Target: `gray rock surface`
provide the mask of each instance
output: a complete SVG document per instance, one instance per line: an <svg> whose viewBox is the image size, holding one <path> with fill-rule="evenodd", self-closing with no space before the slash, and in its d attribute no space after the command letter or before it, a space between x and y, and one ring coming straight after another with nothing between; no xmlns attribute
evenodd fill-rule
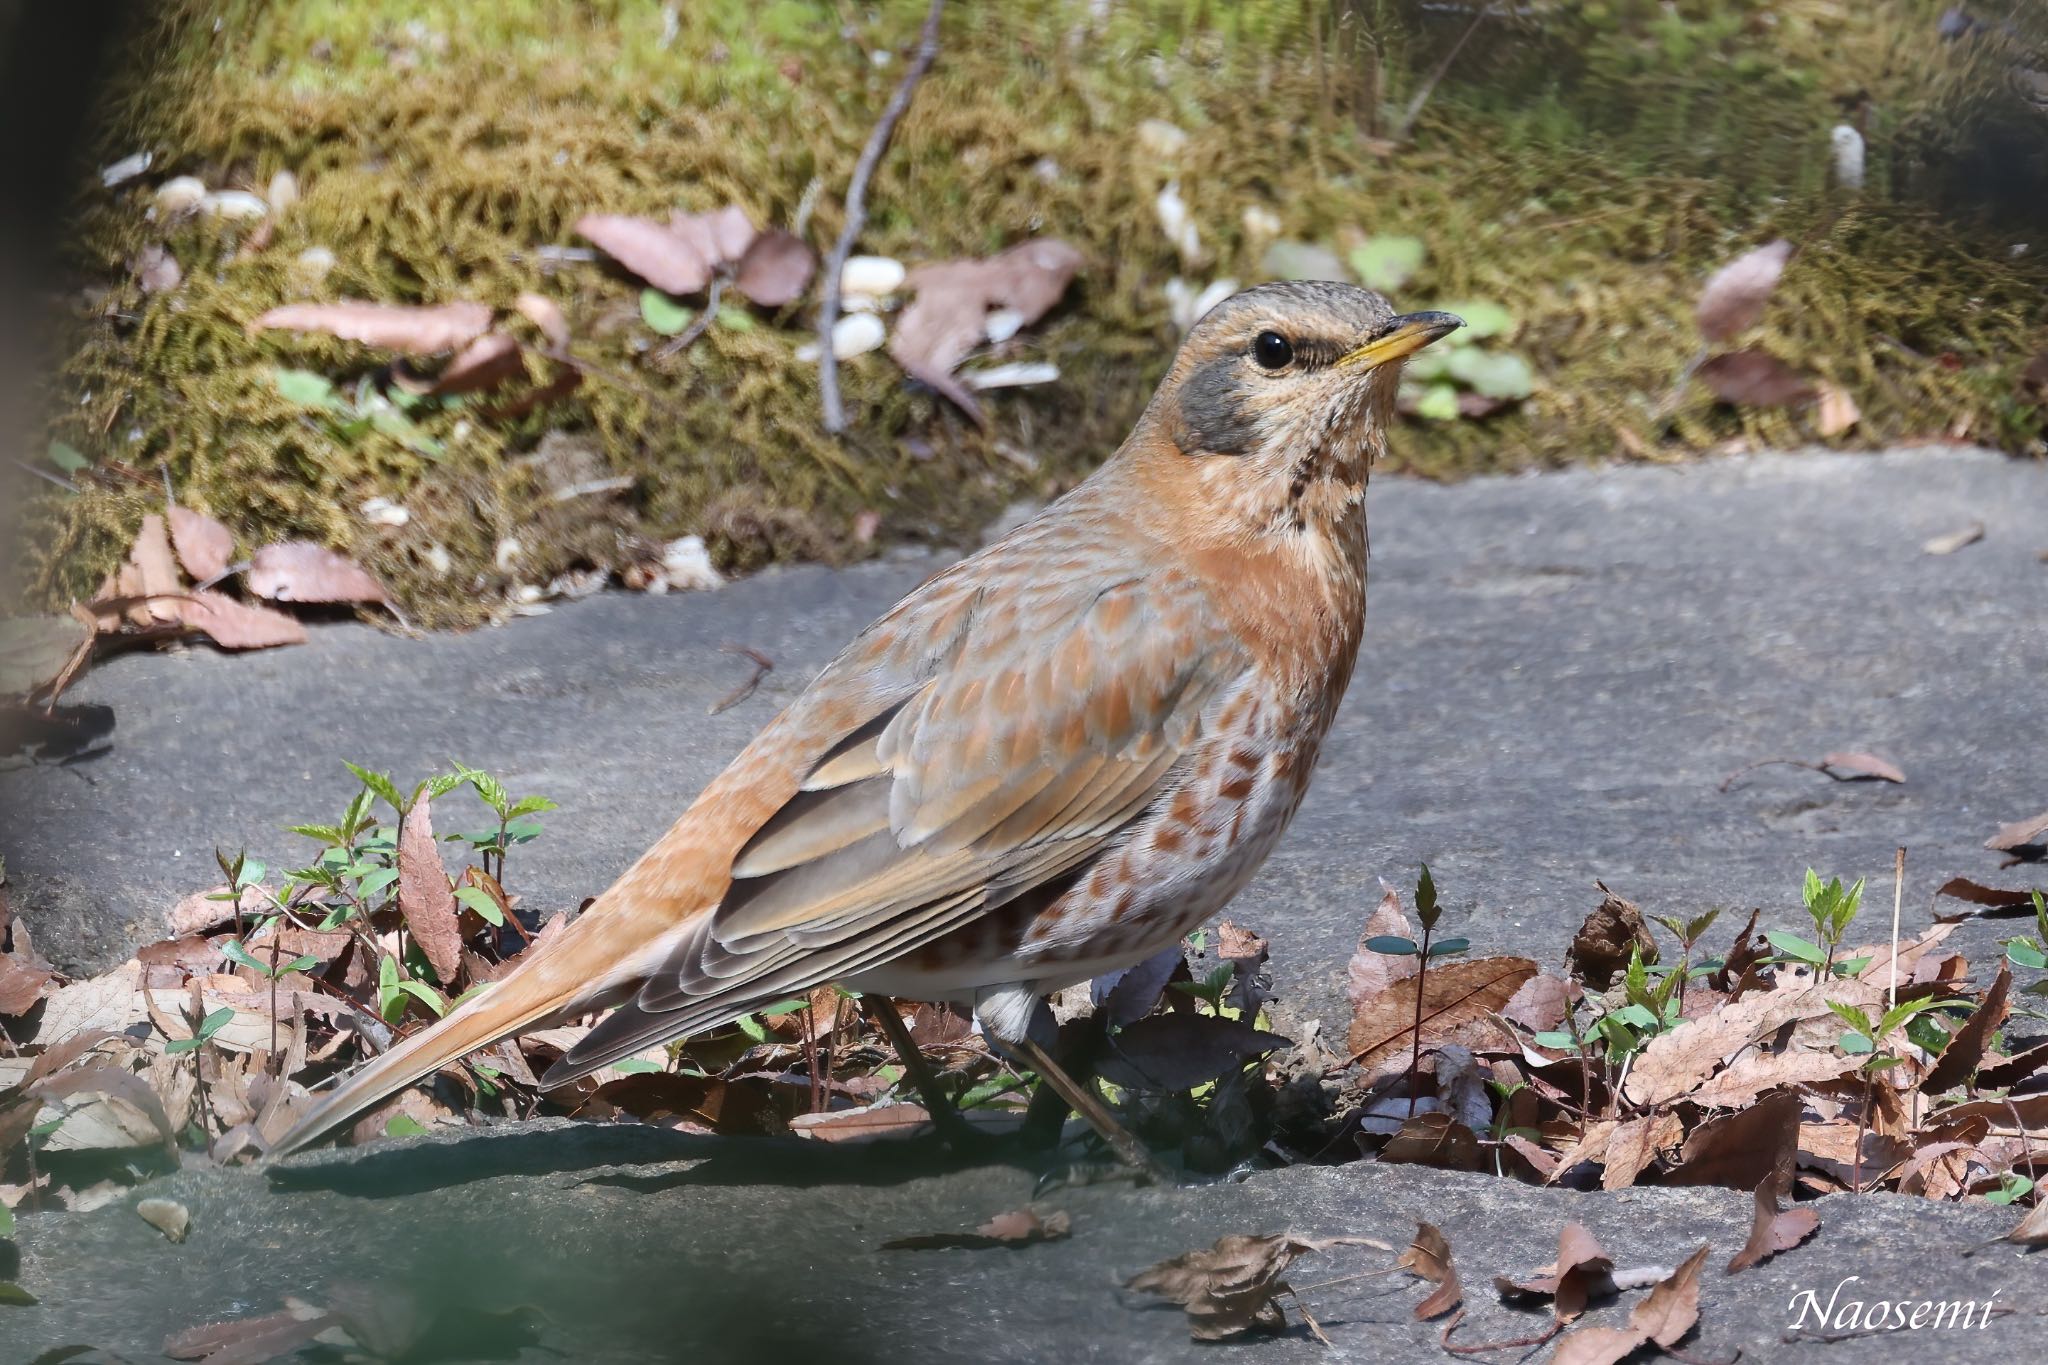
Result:
<svg viewBox="0 0 2048 1365"><path fill-rule="evenodd" d="M1997 824L2048 807L2041 680L2048 675L2048 467L1938 448L1871 456L1785 455L1670 469L1591 470L1443 487L1390 479L1374 487L1371 618L1358 677L1295 831L1231 914L1272 938L1275 979L1298 1014L1342 1024L1342 968L1383 878L1405 885L1428 859L1450 906L1449 930L1555 962L1602 880L1654 910L1765 906L1770 924L1796 924L1804 868L1874 879L1868 936L1882 935L1893 847L1910 847L1906 927L1925 924L1932 889L1951 874L2040 885L2039 866L2000 873L1980 842ZM2038 1359L2044 1266L2006 1246L1958 1254L2011 1225L2009 1212L1880 1196L1823 1200L1818 1239L1754 1272L1721 1274L1748 1227L1746 1195L1674 1188L1601 1197L1384 1165L1284 1171L1193 1190L1090 1187L1054 1197L1076 1220L1071 1241L1010 1252L883 1252L887 1237L968 1227L1030 1197L1025 1172L946 1169L925 1155L689 1140L640 1130L541 1127L511 1133L409 1142L280 1172L188 1170L88 1216L24 1218L22 1279L45 1303L0 1317L0 1362L78 1341L149 1359L167 1331L352 1279L397 1281L438 1300L542 1307L545 1359L1213 1360L1188 1342L1175 1310L1124 1304L1116 1278L1234 1230L1366 1235L1401 1244L1423 1216L1449 1233L1474 1304L1463 1342L1527 1335L1539 1321L1496 1306L1488 1277L1548 1261L1562 1221L1584 1218L1623 1264L1678 1263L1701 1239L1714 1243L1696 1359L1955 1362ZM595 598L504 629L415 642L352 625L321 628L306 647L232 659L201 651L114 659L75 691L117 713L112 753L82 766L0 772L0 841L14 894L44 949L71 967L106 965L148 939L171 901L212 881L215 844L285 862L294 852L281 824L332 815L350 788L343 757L415 777L456 758L562 801L545 838L514 855L512 882L535 905L566 908L601 889L837 647L940 562L916 555L849 570L776 572L707 596ZM1994 1299L2016 1311L1981 1329L1786 1344L1792 1296L1856 1276L1870 1299ZM1396 1276L1305 1291L1343 1360L1446 1360L1410 1308L1421 1292ZM1907 784L1841 783L1793 767L1762 768L1720 794L1720 779L1747 761L1873 750L1905 769ZM192 1239L171 1247L131 1211L145 1193L181 1198L193 1211ZM764 649L778 664L754 697L714 718L704 711L751 670L724 643ZM1290 1278L1302 1287L1386 1264L1389 1254L1355 1248L1306 1261ZM1329 1357L1295 1336L1228 1349L1260 1359ZM1922 541L1977 521L1985 540L1944 558L1922 554ZM1957 938L1978 954L2008 925L1973 922Z"/></svg>
<svg viewBox="0 0 2048 1365"><path fill-rule="evenodd" d="M1031 1198L1031 1177L1004 1167L945 1171L880 1150L694 1140L644 1129L541 1124L496 1135L414 1139L278 1170L191 1171L153 1182L143 1193L185 1202L193 1223L187 1242L171 1246L124 1202L78 1218L26 1217L21 1282L44 1299L40 1308L5 1310L0 1359L19 1363L52 1346L82 1342L149 1360L169 1332L210 1320L274 1310L286 1294L322 1304L336 1280L399 1286L452 1314L458 1306L541 1309L538 1345L520 1359L602 1362L828 1360L835 1362L1048 1361L1445 1361L1435 1324L1417 1323L1411 1311L1427 1290L1405 1274L1335 1281L1389 1266L1393 1253L1359 1246L1306 1257L1289 1276L1335 1346L1332 1352L1299 1334L1209 1348L1190 1343L1180 1310L1117 1288L1136 1269L1237 1232L1374 1237L1398 1249L1427 1218L1447 1233L1470 1314L1453 1340L1465 1344L1530 1336L1544 1327L1543 1310L1511 1311L1495 1301L1493 1274L1522 1275L1553 1259L1562 1224L1583 1220L1622 1267L1675 1266L1704 1241L1714 1248L1702 1278L1702 1330L1685 1345L1694 1360L1822 1360L1831 1365L2038 1360L2048 1256L2001 1244L1961 1254L2007 1229L2012 1215L1986 1206L1942 1210L1903 1196L1834 1196L1817 1203L1822 1228L1807 1245L1731 1278L1723 1269L1749 1233L1749 1198L1719 1189L1644 1189L1611 1196L1533 1189L1510 1181L1380 1164L1270 1172L1235 1184L1140 1190L1121 1183L1058 1191L1038 1206L1072 1214L1071 1239L1012 1250L884 1251L892 1237L963 1230ZM1971 1300L1986 1327L1787 1343L1796 1296L1810 1288L1839 1315L1852 1300ZM1619 1325L1638 1293L1586 1319Z"/></svg>

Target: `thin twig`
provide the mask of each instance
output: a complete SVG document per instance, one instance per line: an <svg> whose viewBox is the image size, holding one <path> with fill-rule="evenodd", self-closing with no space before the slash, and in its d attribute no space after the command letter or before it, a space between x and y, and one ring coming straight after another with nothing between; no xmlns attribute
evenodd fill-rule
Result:
<svg viewBox="0 0 2048 1365"><path fill-rule="evenodd" d="M1413 98L1393 134L1392 141L1403 144L1408 140L1414 125L1437 85L1446 74L1460 52L1478 28L1492 13L1493 5L1489 2L1477 12L1468 26L1431 72Z"/></svg>
<svg viewBox="0 0 2048 1365"><path fill-rule="evenodd" d="M727 644L721 646L721 653L745 656L755 665L754 673L707 709L707 715L717 715L751 696L763 679L774 667L773 660L758 649L743 645Z"/></svg>
<svg viewBox="0 0 2048 1365"><path fill-rule="evenodd" d="M667 359L684 351L702 336L716 318L728 277L721 273L713 278L709 287L706 304L697 317L686 329L654 352L656 359Z"/></svg>
<svg viewBox="0 0 2048 1365"><path fill-rule="evenodd" d="M75 483L18 458L12 458L10 462L29 474L47 481L75 495L82 491Z"/></svg>
<svg viewBox="0 0 2048 1365"><path fill-rule="evenodd" d="M1902 846L1897 848L1895 855L1895 879L1894 910L1891 933L1890 979L1888 988L1887 1011L1897 1007L1897 960L1899 948L1903 878L1907 850Z"/></svg>
<svg viewBox="0 0 2048 1365"><path fill-rule="evenodd" d="M866 221L865 198L870 180L901 116L907 110L916 86L936 58L943 0L932 0L915 53L907 70L871 133L849 182L843 228L824 266L824 291L818 319L820 393L825 431L837 436L847 425L839 388L832 334L840 313L841 277L846 262Z"/></svg>

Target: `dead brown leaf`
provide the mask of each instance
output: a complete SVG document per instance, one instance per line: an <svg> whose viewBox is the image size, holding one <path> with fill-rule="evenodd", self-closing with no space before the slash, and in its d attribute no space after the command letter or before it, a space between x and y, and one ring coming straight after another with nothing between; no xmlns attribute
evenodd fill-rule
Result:
<svg viewBox="0 0 2048 1365"><path fill-rule="evenodd" d="M1247 1019L1255 1018L1270 996L1261 982L1261 972L1269 957L1268 943L1264 938L1226 919L1217 926L1215 952L1218 960L1232 967L1233 980L1225 1002Z"/></svg>
<svg viewBox="0 0 2048 1365"><path fill-rule="evenodd" d="M170 623L179 620L179 603L176 599L184 590L184 581L178 567L164 519L153 512L145 515L130 551L129 561L138 573L138 593L147 600L138 608L158 622ZM136 612L130 611L131 619L136 619Z"/></svg>
<svg viewBox="0 0 2048 1365"><path fill-rule="evenodd" d="M1703 1245L1668 1278L1658 1283L1632 1310L1628 1327L1581 1327L1561 1339L1551 1365L1616 1365L1641 1347L1652 1342L1663 1348L1674 1346L1697 1325L1699 1306L1699 1273L1711 1247Z"/></svg>
<svg viewBox="0 0 2048 1365"><path fill-rule="evenodd" d="M407 391L421 396L442 397L488 390L526 374L521 347L515 338L500 332L489 332L470 342L436 375L423 379L401 372L393 377L399 386Z"/></svg>
<svg viewBox="0 0 2048 1365"><path fill-rule="evenodd" d="M1694 1129L1685 1140L1677 1167L1666 1176L1668 1183L1686 1185L1712 1184L1747 1190L1766 1179L1774 1180L1780 1188L1789 1188L1798 1146L1802 1101L1797 1092L1785 1091L1765 1097L1749 1108L1710 1121Z"/></svg>
<svg viewBox="0 0 2048 1365"><path fill-rule="evenodd" d="M1626 1097L1637 1105L1660 1106L1685 1096L1707 1081L1729 1058L1789 1024L1831 1017L1826 1004L1829 999L1867 1007L1881 999L1882 985L1859 979L1835 981L1824 991L1805 978L1787 977L1770 989L1753 992L1700 1018L1687 1020L1651 1039L1633 1061L1624 1089Z"/></svg>
<svg viewBox="0 0 2048 1365"><path fill-rule="evenodd" d="M1571 987L1564 979L1540 973L1523 984L1502 1012L1504 1017L1533 1033L1560 1029L1563 1025L1570 1007Z"/></svg>
<svg viewBox="0 0 2048 1365"><path fill-rule="evenodd" d="M674 295L694 294L704 289L724 259L714 235L696 219L679 215L675 226L632 215L588 214L577 220L575 231L595 244L632 273L666 293ZM677 229L685 222L695 225L686 231Z"/></svg>
<svg viewBox="0 0 2048 1365"><path fill-rule="evenodd" d="M170 1335L162 1344L162 1353L175 1359L204 1361L208 1365L259 1365L299 1351L334 1323L325 1312L286 1309L273 1313L200 1326Z"/></svg>
<svg viewBox="0 0 2048 1365"><path fill-rule="evenodd" d="M401 305L356 301L327 304L294 304L271 309L249 323L249 331L280 330L328 335L410 355L426 355L457 350L483 334L492 322L492 310L485 304L465 301L434 305Z"/></svg>
<svg viewBox="0 0 2048 1365"><path fill-rule="evenodd" d="M1574 936L1568 951L1568 961L1574 977L1591 990L1604 991L1627 966L1633 953L1639 951L1645 964L1658 961L1658 947L1637 905L1613 893L1604 883L1595 882L1604 899L1590 914Z"/></svg>
<svg viewBox="0 0 2048 1365"><path fill-rule="evenodd" d="M733 286L749 300L766 308L779 308L795 301L803 295L816 270L816 258L808 244L790 232L776 229L758 235L738 260Z"/></svg>
<svg viewBox="0 0 2048 1365"><path fill-rule="evenodd" d="M1400 1128L1379 1152L1380 1160L1400 1164L1419 1164L1443 1169L1473 1171L1481 1169L1486 1163L1477 1136L1471 1127L1444 1112L1417 1112L1403 1122Z"/></svg>
<svg viewBox="0 0 2048 1365"><path fill-rule="evenodd" d="M1796 1087L1834 1081L1856 1070L1858 1059L1833 1051L1819 1051L1793 1046L1780 1051L1753 1049L1742 1052L1724 1069L1683 1096L1687 1102L1714 1109L1735 1109L1749 1106L1761 1093L1782 1087Z"/></svg>
<svg viewBox="0 0 2048 1365"><path fill-rule="evenodd" d="M1384 1066L1408 1055L1416 1037L1417 1002L1420 996L1421 1039L1424 1047L1444 1042L1471 1042L1470 1033L1499 1032L1489 1021L1537 971L1535 962L1513 956L1447 962L1415 977L1399 980L1355 1012L1348 1035L1349 1059L1368 1077Z"/></svg>
<svg viewBox="0 0 2048 1365"><path fill-rule="evenodd" d="M177 289L184 279L182 268L176 258L162 244L152 243L146 245L136 254L131 267L140 288L145 295L167 292Z"/></svg>
<svg viewBox="0 0 2048 1365"><path fill-rule="evenodd" d="M181 505L172 504L168 510L169 531L178 561L195 581L203 582L215 578L225 572L233 560L233 537L226 527L213 518Z"/></svg>
<svg viewBox="0 0 2048 1365"><path fill-rule="evenodd" d="M1975 910L1955 910L1937 913L1937 920L1948 921L1970 918L1987 913L2023 912L2032 909L2031 895L2028 890L1996 888L1965 877L1955 877L1944 883L1935 893L1936 899L1945 897L1967 902L1982 908Z"/></svg>
<svg viewBox="0 0 2048 1365"><path fill-rule="evenodd" d="M1780 1208L1775 1177L1759 1182L1754 1192L1755 1212L1753 1226L1747 1243L1728 1263L1726 1273L1733 1274L1756 1265L1778 1253L1797 1246L1818 1229L1820 1221L1817 1211L1800 1205L1786 1211Z"/></svg>
<svg viewBox="0 0 2048 1365"><path fill-rule="evenodd" d="M1419 1221L1416 1234L1397 1260L1396 1265L1435 1285L1435 1290L1415 1305L1414 1314L1418 1320L1427 1320L1451 1311L1462 1303L1462 1286L1456 1271L1448 1240L1438 1227L1431 1223Z"/></svg>
<svg viewBox="0 0 2048 1365"><path fill-rule="evenodd" d="M1618 1123L1605 1146L1602 1184L1604 1189L1615 1190L1631 1186L1657 1157L1660 1151L1678 1145L1684 1134L1683 1126L1675 1115L1667 1110Z"/></svg>
<svg viewBox="0 0 2048 1365"><path fill-rule="evenodd" d="M669 230L717 267L740 261L757 238L757 231L744 211L734 204L697 214L672 212L669 222Z"/></svg>
<svg viewBox="0 0 2048 1365"><path fill-rule="evenodd" d="M1707 281L1697 302L1696 319L1701 335L1711 344L1725 344L1758 322L1794 251L1791 242L1780 239L1745 253L1717 270Z"/></svg>
<svg viewBox="0 0 2048 1365"><path fill-rule="evenodd" d="M888 350L908 373L939 391L979 422L986 420L970 394L951 376L954 369L986 336L988 313L995 309L1012 310L1026 326L1040 318L1057 303L1083 261L1080 251L1062 240L1040 237L984 259L929 263L911 271L906 282L916 298L902 313Z"/></svg>
<svg viewBox="0 0 2048 1365"><path fill-rule="evenodd" d="M308 638L304 625L294 618L262 605L242 602L211 590L195 591L179 604L182 623L206 636L222 649L235 650L267 648L304 643Z"/></svg>
<svg viewBox="0 0 2048 1365"><path fill-rule="evenodd" d="M1812 401L1816 393L1811 383L1776 357L1758 347L1713 355L1699 366L1695 374L1721 401L1743 407L1772 407L1795 406Z"/></svg>
<svg viewBox="0 0 2048 1365"><path fill-rule="evenodd" d="M1981 1088L2002 1089L2009 1088L2034 1076L2048 1065L2048 1041L2035 1045L2009 1057L1986 1060L1976 1073L1975 1084Z"/></svg>
<svg viewBox="0 0 2048 1365"><path fill-rule="evenodd" d="M1964 527L1929 539L1922 546L1922 553L1932 556L1944 556L1952 554L1983 539L1986 533L1984 523L1974 522Z"/></svg>
<svg viewBox="0 0 2048 1365"><path fill-rule="evenodd" d="M931 1121L929 1111L916 1103L874 1104L851 1110L798 1115L790 1120L789 1127L799 1135L832 1142L904 1135L929 1128Z"/></svg>
<svg viewBox="0 0 2048 1365"><path fill-rule="evenodd" d="M1819 394L1816 418L1816 429L1821 436L1830 437L1843 434L1858 425L1861 419L1860 409L1847 391L1832 383L1822 382L1818 389Z"/></svg>
<svg viewBox="0 0 2048 1365"><path fill-rule="evenodd" d="M44 989L54 977L55 972L25 963L12 954L0 955L0 1017L19 1017L27 1014L42 998Z"/></svg>
<svg viewBox="0 0 2048 1365"><path fill-rule="evenodd" d="M1402 913L1399 893L1389 887L1366 923L1358 946L1347 966L1347 997L1355 1013L1399 980L1416 973L1419 957L1407 954L1383 954L1367 948L1366 943L1375 937L1400 937L1415 941L1418 934Z"/></svg>
<svg viewBox="0 0 2048 1365"><path fill-rule="evenodd" d="M1612 1259L1585 1225L1572 1221L1561 1230L1556 1260L1519 1280L1496 1275L1495 1286L1504 1299L1551 1297L1553 1314L1560 1323L1570 1323L1583 1314L1593 1297L1613 1294Z"/></svg>
<svg viewBox="0 0 2048 1365"><path fill-rule="evenodd" d="M2027 1246L2048 1246L2048 1200L2035 1205L2012 1231L2006 1234L2003 1240Z"/></svg>
<svg viewBox="0 0 2048 1365"><path fill-rule="evenodd" d="M270 600L306 603L389 603L388 594L378 581L348 557L316 543L297 541L268 545L255 552L245 579L251 592Z"/></svg>
<svg viewBox="0 0 2048 1365"><path fill-rule="evenodd" d="M1998 974L1986 991L1981 1003L1954 1033L1920 1083L1922 1094L1936 1096L1969 1080L1983 1059L1993 1032L2005 1021L2012 976L2009 967L2001 964Z"/></svg>
<svg viewBox="0 0 2048 1365"><path fill-rule="evenodd" d="M2038 815L2001 826L1985 843L1986 848L1994 851L2011 852L2026 848L2048 845L2048 810Z"/></svg>
<svg viewBox="0 0 2048 1365"><path fill-rule="evenodd" d="M1067 1238L1071 1231L1071 1218L1065 1211L1054 1211L1042 1217L1028 1207L999 1214L981 1225L973 1233L939 1233L914 1235L883 1242L880 1249L903 1250L1014 1248Z"/></svg>
<svg viewBox="0 0 2048 1365"><path fill-rule="evenodd" d="M444 988L452 989L458 978L462 943L455 897L432 829L430 795L423 790L402 820L397 849L399 907L407 927Z"/></svg>
<svg viewBox="0 0 2048 1365"><path fill-rule="evenodd" d="M538 293L523 292L515 298L514 309L535 326L552 348L558 351L565 349L571 341L571 330L561 308L552 299Z"/></svg>
<svg viewBox="0 0 2048 1365"><path fill-rule="evenodd" d="M1172 1093L1191 1089L1242 1066L1254 1058L1291 1045L1291 1040L1256 1028L1243 1021L1205 1014L1169 1013L1146 1017L1119 1030L1109 1042L1109 1051L1097 1067L1098 1075L1114 1084L1155 1093Z"/></svg>
<svg viewBox="0 0 2048 1365"><path fill-rule="evenodd" d="M1867 753L1843 751L1829 753L1823 756L1820 766L1834 776L1852 779L1872 779L1895 783L1904 783L1907 777L1896 765L1879 756Z"/></svg>
<svg viewBox="0 0 2048 1365"><path fill-rule="evenodd" d="M1290 1291L1282 1276L1296 1258L1327 1244L1289 1234L1262 1235L1230 1234L1218 1239L1211 1248L1194 1250L1156 1264L1126 1281L1126 1288L1153 1293L1182 1305L1187 1314L1191 1337L1196 1340L1224 1340L1256 1329L1274 1333L1285 1328L1285 1316L1275 1298Z"/></svg>

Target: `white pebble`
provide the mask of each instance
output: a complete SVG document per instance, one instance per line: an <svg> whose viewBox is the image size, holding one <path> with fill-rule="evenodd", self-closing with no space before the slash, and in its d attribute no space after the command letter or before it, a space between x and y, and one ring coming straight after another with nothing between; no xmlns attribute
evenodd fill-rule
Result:
<svg viewBox="0 0 2048 1365"><path fill-rule="evenodd" d="M302 291L309 291L317 288L336 265L336 258L333 252L324 246L312 246L299 253L292 262L289 273L293 286Z"/></svg>
<svg viewBox="0 0 2048 1365"><path fill-rule="evenodd" d="M257 220L269 216L271 206L260 196L249 192L236 190L224 190L207 194L200 205L204 210L216 217L234 220Z"/></svg>
<svg viewBox="0 0 2048 1365"><path fill-rule="evenodd" d="M104 188L111 188L117 186L146 172L153 161L153 153L143 150L104 166L99 173Z"/></svg>
<svg viewBox="0 0 2048 1365"><path fill-rule="evenodd" d="M207 199L207 191L203 182L192 176L179 176L165 182L156 191L154 202L158 212L166 216L173 216L194 210Z"/></svg>
<svg viewBox="0 0 2048 1365"><path fill-rule="evenodd" d="M984 334L989 342L999 344L1014 337L1025 326L1025 314L1013 308L999 308L989 311L984 320Z"/></svg>
<svg viewBox="0 0 2048 1365"><path fill-rule="evenodd" d="M1179 185L1176 180L1164 187L1156 198L1155 207L1160 226L1181 257L1183 264L1189 266L1199 264L1203 258L1198 230L1180 193Z"/></svg>
<svg viewBox="0 0 2048 1365"><path fill-rule="evenodd" d="M1163 161L1175 158L1184 150L1188 140L1188 134L1176 125L1160 119L1147 119L1138 124L1137 135L1140 145L1156 158Z"/></svg>
<svg viewBox="0 0 2048 1365"><path fill-rule="evenodd" d="M848 257L841 272L841 290L843 295L858 295L872 298L895 293L904 283L907 271L901 262L889 257L869 255Z"/></svg>
<svg viewBox="0 0 2048 1365"><path fill-rule="evenodd" d="M442 545L437 543L430 546L424 556L427 566L439 577L445 577L452 571L453 561L449 551Z"/></svg>
<svg viewBox="0 0 2048 1365"><path fill-rule="evenodd" d="M523 546L519 540L513 537L505 537L499 541L495 549L494 562L499 572L508 572L523 553Z"/></svg>
<svg viewBox="0 0 2048 1365"><path fill-rule="evenodd" d="M881 318L871 313L856 313L843 316L835 323L832 335L832 348L836 359L844 360L878 349L886 340L886 328Z"/></svg>
<svg viewBox="0 0 2048 1365"><path fill-rule="evenodd" d="M299 183L295 175L288 169L280 169L269 180L266 197L271 212L282 214L300 199Z"/></svg>
<svg viewBox="0 0 2048 1365"><path fill-rule="evenodd" d="M962 371L960 377L970 388L978 390L1039 385L1057 381L1060 373L1057 365L1049 362L1020 362L971 371Z"/></svg>
<svg viewBox="0 0 2048 1365"><path fill-rule="evenodd" d="M140 1200L135 1207L136 1213L146 1222L157 1229L172 1243L180 1243L185 1240L190 1224L190 1216L187 1207L176 1201L158 1198Z"/></svg>
<svg viewBox="0 0 2048 1365"><path fill-rule="evenodd" d="M1282 230L1282 221L1274 211L1263 205L1254 204L1246 207L1241 214L1241 226L1248 237L1264 241L1277 237Z"/></svg>
<svg viewBox="0 0 2048 1365"><path fill-rule="evenodd" d="M410 521L410 515L408 509L382 496L367 499L359 508L361 516L374 524L392 527L402 527Z"/></svg>
<svg viewBox="0 0 2048 1365"><path fill-rule="evenodd" d="M706 545L700 536L689 535L670 542L665 548L662 561L663 579L667 585L679 590L715 589L723 585L724 580L711 563Z"/></svg>
<svg viewBox="0 0 2048 1365"><path fill-rule="evenodd" d="M1838 186L1849 191L1859 191L1864 187L1866 151L1864 137L1853 127L1846 124L1836 125L1831 134L1835 180Z"/></svg>

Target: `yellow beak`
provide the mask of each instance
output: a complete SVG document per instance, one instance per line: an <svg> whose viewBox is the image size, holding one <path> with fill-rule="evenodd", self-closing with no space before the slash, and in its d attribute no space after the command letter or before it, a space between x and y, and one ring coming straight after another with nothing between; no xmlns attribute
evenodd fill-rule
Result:
<svg viewBox="0 0 2048 1365"><path fill-rule="evenodd" d="M1338 362L1343 367L1357 366L1370 369L1408 356L1465 325L1462 319L1450 312L1429 311L1396 316L1389 329L1373 340L1344 355Z"/></svg>

